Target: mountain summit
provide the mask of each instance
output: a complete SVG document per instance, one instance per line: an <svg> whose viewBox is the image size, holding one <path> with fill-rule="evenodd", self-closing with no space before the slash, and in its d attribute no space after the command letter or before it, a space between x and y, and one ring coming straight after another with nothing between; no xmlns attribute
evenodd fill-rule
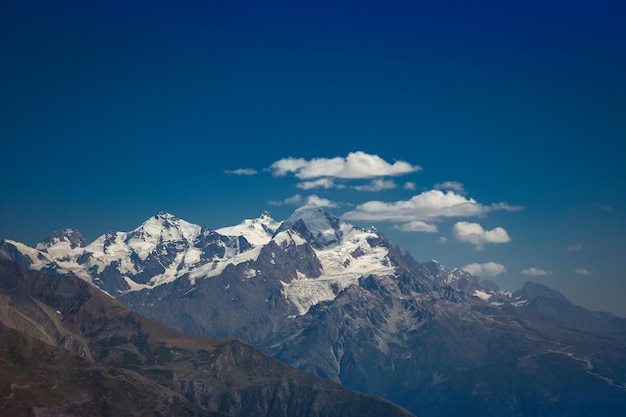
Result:
<svg viewBox="0 0 626 417"><path fill-rule="evenodd" d="M319 248L325 247L340 242L342 238L341 221L336 217L331 215L321 207L313 203L310 203L297 209L294 212L288 219L283 222L277 232L278 233L284 230L292 229L298 232L304 238Z"/></svg>
<svg viewBox="0 0 626 417"><path fill-rule="evenodd" d="M532 282L514 294L500 290L496 285L457 269L450 270L435 260L421 264L374 229L364 229L351 225L316 205L305 205L281 223L265 213L234 226L211 230L160 212L131 232L110 232L84 247L68 248L65 253L51 253L7 240L0 245L0 256L46 272L71 273L99 287L142 314L183 331L213 337L238 337L282 361L353 389L385 397L420 415L555 417L580 415L580 410L593 410L592 415L610 414L626 407L626 320L606 314L598 314L576 306L556 291Z"/></svg>
<svg viewBox="0 0 626 417"><path fill-rule="evenodd" d="M79 231L68 228L64 228L50 234L48 237L41 242L37 244L35 248L39 250L47 250L55 246L65 244L69 245L69 249L81 248L86 246L88 242Z"/></svg>

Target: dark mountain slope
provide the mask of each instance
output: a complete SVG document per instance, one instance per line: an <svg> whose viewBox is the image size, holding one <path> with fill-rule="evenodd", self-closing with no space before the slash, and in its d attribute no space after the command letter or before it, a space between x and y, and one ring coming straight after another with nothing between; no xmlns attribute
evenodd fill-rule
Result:
<svg viewBox="0 0 626 417"><path fill-rule="evenodd" d="M221 413L211 412L189 401L180 395L143 377L132 371L100 365L60 347L52 346L0 323L0 416L7 417L54 416L58 417L69 416L101 417L108 416L187 416L226 417Z"/></svg>
<svg viewBox="0 0 626 417"><path fill-rule="evenodd" d="M280 363L257 350L235 339L221 340L180 333L136 314L129 308L81 280L71 277L50 276L25 269L12 262L0 262L0 291L3 301L0 318L3 323L42 341L69 348L72 352L100 365L130 370L181 395L195 407L232 416L409 416L410 414L385 401L345 389L340 386ZM2 392L9 392L11 381L3 379L0 383ZM25 358L28 354L17 351Z"/></svg>

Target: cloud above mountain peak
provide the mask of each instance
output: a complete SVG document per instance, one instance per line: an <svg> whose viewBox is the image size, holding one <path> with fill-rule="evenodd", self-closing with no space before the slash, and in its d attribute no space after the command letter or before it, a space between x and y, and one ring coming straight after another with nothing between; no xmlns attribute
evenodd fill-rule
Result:
<svg viewBox="0 0 626 417"><path fill-rule="evenodd" d="M310 160L290 157L281 159L271 164L269 169L274 176L283 176L292 174L301 179L309 179L327 177L350 179L369 178L404 175L422 170L420 166L411 164L405 161L397 161L390 163L378 156L359 151L349 153L346 157L320 158L314 158Z"/></svg>

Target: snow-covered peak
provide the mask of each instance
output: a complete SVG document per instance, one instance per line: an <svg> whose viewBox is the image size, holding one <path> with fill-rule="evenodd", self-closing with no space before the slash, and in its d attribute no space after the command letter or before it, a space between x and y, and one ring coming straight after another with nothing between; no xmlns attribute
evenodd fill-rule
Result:
<svg viewBox="0 0 626 417"><path fill-rule="evenodd" d="M10 260L33 269L40 269L45 268L53 263L49 256L41 251L16 241L8 239L3 239L0 243L0 259Z"/></svg>
<svg viewBox="0 0 626 417"><path fill-rule="evenodd" d="M233 226L224 227L216 230L217 233L227 236L242 236L250 243L256 247L263 246L269 242L281 223L273 219L267 211L264 211L259 218L253 219L246 219L237 225Z"/></svg>
<svg viewBox="0 0 626 417"><path fill-rule="evenodd" d="M63 228L52 233L44 240L36 245L34 249L45 251L50 248L57 245L62 244L70 249L86 247L88 242L80 232L76 230L68 228Z"/></svg>
<svg viewBox="0 0 626 417"><path fill-rule="evenodd" d="M167 242L177 242L182 241L191 242L196 239L202 231L203 227L188 222L168 213L163 212L159 212L146 221L140 226L128 234L128 245L132 247L141 247L146 246L146 248L153 249L157 244Z"/></svg>
<svg viewBox="0 0 626 417"><path fill-rule="evenodd" d="M278 230L279 232L284 230L291 229L297 230L304 238L312 237L315 241L311 244L318 244L322 246L327 246L333 244L340 243L342 238L341 225L343 222L338 218L328 213L321 207L313 203L309 203L295 210L293 214L286 220L282 224ZM310 234L310 236L305 235Z"/></svg>
<svg viewBox="0 0 626 417"><path fill-rule="evenodd" d="M512 296L518 300L523 299L531 300L539 298L548 299L552 299L560 301L568 304L572 304L570 300L561 293L557 291L536 282L528 281L524 285L520 290L516 291Z"/></svg>
<svg viewBox="0 0 626 417"><path fill-rule="evenodd" d="M283 283L285 295L301 314L306 313L310 307L322 301L334 299L338 290L357 284L360 277L369 275L380 276L393 274L395 270L394 264L389 257L389 249L383 238L374 230L365 230L341 221L318 207L308 206L301 210L297 210L291 218L285 221L273 238L279 247L298 246L309 241L322 268L321 276L309 277L299 272L297 277L288 283ZM315 245L321 241L326 244Z"/></svg>

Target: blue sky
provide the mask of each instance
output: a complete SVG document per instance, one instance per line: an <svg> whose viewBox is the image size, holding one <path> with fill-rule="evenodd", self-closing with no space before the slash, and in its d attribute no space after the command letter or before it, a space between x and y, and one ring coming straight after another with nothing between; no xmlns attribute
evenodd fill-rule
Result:
<svg viewBox="0 0 626 417"><path fill-rule="evenodd" d="M484 2L236 2L154 2L4 1L0 6L0 44L3 55L0 70L0 125L3 199L0 208L0 236L34 245L56 228L78 228L90 241L109 230L131 230L157 211L166 211L211 229L231 225L267 210L280 221L310 197L327 206L330 212L363 227L373 225L421 261L437 259L449 268L466 267L513 291L530 278L556 289L581 305L626 316L626 166L626 6L622 1Z"/></svg>

